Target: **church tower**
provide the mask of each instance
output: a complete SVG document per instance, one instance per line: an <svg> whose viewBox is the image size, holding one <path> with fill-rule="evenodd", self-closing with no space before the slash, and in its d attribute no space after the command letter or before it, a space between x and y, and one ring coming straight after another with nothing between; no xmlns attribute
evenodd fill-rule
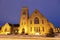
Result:
<svg viewBox="0 0 60 40"><path fill-rule="evenodd" d="M27 25L28 17L28 8L26 7L22 7L22 9L20 17L20 22L19 33L22 34L26 34L27 32L27 31L28 27L27 29L28 23Z"/></svg>

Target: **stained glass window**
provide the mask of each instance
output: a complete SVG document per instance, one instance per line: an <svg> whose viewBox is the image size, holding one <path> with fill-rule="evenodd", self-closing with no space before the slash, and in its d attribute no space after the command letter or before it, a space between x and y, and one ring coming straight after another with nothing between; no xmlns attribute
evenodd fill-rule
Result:
<svg viewBox="0 0 60 40"><path fill-rule="evenodd" d="M34 24L39 24L39 19L36 17L34 20Z"/></svg>

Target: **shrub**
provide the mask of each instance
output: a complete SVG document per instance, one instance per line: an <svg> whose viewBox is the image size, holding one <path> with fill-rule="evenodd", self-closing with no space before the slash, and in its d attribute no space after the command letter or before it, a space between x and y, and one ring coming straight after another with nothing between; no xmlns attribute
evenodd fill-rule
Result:
<svg viewBox="0 0 60 40"><path fill-rule="evenodd" d="M54 37L55 35L55 33L54 33L52 28L50 28L49 33L45 36L48 37Z"/></svg>

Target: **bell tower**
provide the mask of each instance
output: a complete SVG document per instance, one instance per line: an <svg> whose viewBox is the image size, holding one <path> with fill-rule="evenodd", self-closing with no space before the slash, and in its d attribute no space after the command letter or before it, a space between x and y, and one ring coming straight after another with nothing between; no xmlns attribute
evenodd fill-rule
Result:
<svg viewBox="0 0 60 40"><path fill-rule="evenodd" d="M27 33L27 29L28 25L27 23L28 19L28 8L26 7L22 7L22 9L20 17L20 23L19 32L20 34L24 34ZM24 30L23 31L23 29L24 29Z"/></svg>

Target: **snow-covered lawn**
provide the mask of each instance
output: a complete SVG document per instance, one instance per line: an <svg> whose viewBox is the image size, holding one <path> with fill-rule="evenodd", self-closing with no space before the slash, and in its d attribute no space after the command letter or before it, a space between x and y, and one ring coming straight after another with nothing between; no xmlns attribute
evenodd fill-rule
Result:
<svg viewBox="0 0 60 40"><path fill-rule="evenodd" d="M58 36L52 37L44 37L31 35L0 35L0 40L60 40L60 34L56 35Z"/></svg>

